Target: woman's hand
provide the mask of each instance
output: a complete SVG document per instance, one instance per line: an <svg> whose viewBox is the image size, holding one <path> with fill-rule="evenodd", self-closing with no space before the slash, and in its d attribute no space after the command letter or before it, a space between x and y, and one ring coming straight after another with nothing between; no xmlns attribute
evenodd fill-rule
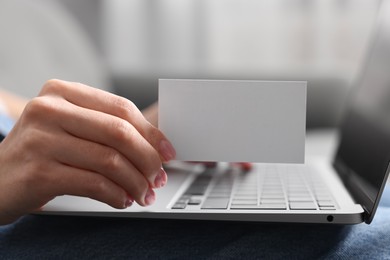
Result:
<svg viewBox="0 0 390 260"><path fill-rule="evenodd" d="M38 209L56 196L67 194L87 197L101 201L119 209L129 207L134 201L143 206L152 204L155 199L154 188L162 187L167 182L167 176L161 164L175 158L175 150L167 139L158 129L148 122L134 104L126 99L85 85L57 80L50 80L44 86L39 96L30 101L11 132L0 145L0 223L8 223L27 213Z"/></svg>

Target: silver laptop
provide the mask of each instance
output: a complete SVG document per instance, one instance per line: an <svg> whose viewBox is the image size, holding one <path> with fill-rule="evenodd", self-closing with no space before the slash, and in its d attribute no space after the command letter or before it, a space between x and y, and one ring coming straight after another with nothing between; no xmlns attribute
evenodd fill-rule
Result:
<svg viewBox="0 0 390 260"><path fill-rule="evenodd" d="M331 223L352 224L372 221L389 173L390 149L390 2L386 1L383 5L372 47L353 94L349 100L349 105L339 131L340 141L332 163L325 159L307 159L304 165L282 164L255 164L252 170L246 172L221 162L215 168L206 168L200 165L180 163L166 166L169 177L168 184L163 188L156 190L157 199L154 205L146 207L136 205L124 210L114 209L107 205L90 199L71 196L59 196L44 206L42 214L98 216L150 218L193 219L274 222Z"/></svg>

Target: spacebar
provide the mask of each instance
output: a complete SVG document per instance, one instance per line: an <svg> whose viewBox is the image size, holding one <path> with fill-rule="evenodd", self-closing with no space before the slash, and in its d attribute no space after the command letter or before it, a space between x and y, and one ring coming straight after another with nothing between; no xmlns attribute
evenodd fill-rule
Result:
<svg viewBox="0 0 390 260"><path fill-rule="evenodd" d="M229 202L230 198L229 197L223 198L225 197L220 197L218 198L210 198L206 199L201 208L202 209L227 209Z"/></svg>
<svg viewBox="0 0 390 260"><path fill-rule="evenodd" d="M231 205L230 209L242 209L265 210L283 210L287 209L286 204L270 204L252 205L233 205L235 204Z"/></svg>

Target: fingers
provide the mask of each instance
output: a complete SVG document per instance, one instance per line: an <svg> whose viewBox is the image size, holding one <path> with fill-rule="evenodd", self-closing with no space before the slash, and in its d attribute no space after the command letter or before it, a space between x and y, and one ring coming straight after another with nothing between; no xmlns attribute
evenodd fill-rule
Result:
<svg viewBox="0 0 390 260"><path fill-rule="evenodd" d="M130 123L159 153L161 155L161 159L166 162L174 158L176 154L174 148L161 131L160 131L145 119L141 112L138 109L131 101L113 94L78 83L68 82L56 80L52 80L47 82L42 91L41 94L55 94L59 93L69 102L80 107L98 111L118 117Z"/></svg>
<svg viewBox="0 0 390 260"><path fill-rule="evenodd" d="M83 139L109 146L123 154L148 180L151 186L155 188L163 181L165 174L161 172L162 161L167 161L175 156L175 152L172 146L169 142L158 129L154 127L145 120L140 112L131 102L127 100L106 92L83 85L54 80L47 83L41 93L41 99L45 98L50 100L45 102L53 103L42 105L48 107L47 117L54 113L55 117L54 119L66 132ZM127 105L131 107L124 112ZM147 133L148 139L142 133ZM68 103L69 99L74 103ZM116 105L122 103L121 107ZM57 110L52 113L52 109Z"/></svg>
<svg viewBox="0 0 390 260"><path fill-rule="evenodd" d="M246 172L250 171L253 167L253 164L248 162L232 162L231 165L236 166L240 168L244 171ZM199 163L203 165L207 168L213 168L217 166L217 162L188 162L191 163Z"/></svg>
<svg viewBox="0 0 390 260"><path fill-rule="evenodd" d="M248 162L238 162L236 163L232 163L233 165L237 165L239 167L244 171L246 172L250 171L253 167L253 164Z"/></svg>
<svg viewBox="0 0 390 260"><path fill-rule="evenodd" d="M131 162L149 181L152 187L162 165L158 152L140 135L140 134L132 125L125 121L116 117L106 114L90 110L81 109L75 106L71 112L63 114L59 123L65 131L82 139L91 141L95 143L102 144L119 152ZM94 160L100 157L95 157Z"/></svg>
<svg viewBox="0 0 390 260"><path fill-rule="evenodd" d="M76 168L91 171L100 174L123 188L130 196L136 200L138 204L145 206L152 204L154 194L148 181L140 171L119 152L107 146L85 140L82 140L75 137L69 137L58 141L58 144L61 149L53 152L52 156L60 163ZM167 180L166 172L160 167L153 187L158 188L164 186Z"/></svg>
<svg viewBox="0 0 390 260"><path fill-rule="evenodd" d="M57 186L50 186L53 190L48 192L54 194L63 194L86 197L103 202L115 208L122 209L126 208L132 205L133 201L132 197L128 195L126 191L118 185L101 175L85 170L72 167L63 164L61 167L57 167L55 177L53 181L57 182Z"/></svg>
<svg viewBox="0 0 390 260"><path fill-rule="evenodd" d="M118 208L123 207L124 203L129 203L129 196L142 206L149 205L155 200L154 188L159 188L167 183L167 176L162 167L162 163L175 158L175 150L165 136L155 127L149 123L135 105L128 100L106 92L77 83L73 83L56 80L51 80L46 83L41 92L39 97L32 100L26 108L23 119L28 126L33 129L39 129L47 133L52 133L52 137L45 141L50 142L51 158L67 168L68 175L64 174L60 175L65 178L54 185L61 184L62 193L89 197L103 201ZM111 187L115 196L106 194ZM96 193L98 189L105 191L100 194ZM74 187L67 185L70 183L75 183ZM74 179L68 177L72 175Z"/></svg>

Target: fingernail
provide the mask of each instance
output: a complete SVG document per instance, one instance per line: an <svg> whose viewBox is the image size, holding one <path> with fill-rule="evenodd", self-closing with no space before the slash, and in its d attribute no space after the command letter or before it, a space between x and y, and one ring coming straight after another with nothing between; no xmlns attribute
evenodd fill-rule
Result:
<svg viewBox="0 0 390 260"><path fill-rule="evenodd" d="M167 175L164 169L162 168L161 168L158 173L155 179L154 185L156 188L160 188L164 186L166 184L167 180Z"/></svg>
<svg viewBox="0 0 390 260"><path fill-rule="evenodd" d="M133 202L134 204L134 199L132 199L132 198L128 196L126 200L125 199L124 208L128 208L128 207L132 206Z"/></svg>
<svg viewBox="0 0 390 260"><path fill-rule="evenodd" d="M253 167L254 166L250 163L242 163L242 165L241 166L243 170L247 172L250 171Z"/></svg>
<svg viewBox="0 0 390 260"><path fill-rule="evenodd" d="M176 152L171 143L166 140L162 140L160 144L160 153L165 161L169 161L175 158L176 154Z"/></svg>
<svg viewBox="0 0 390 260"><path fill-rule="evenodd" d="M155 194L153 190L151 189L149 189L146 194L145 197L145 203L146 205L150 205L154 203L155 199Z"/></svg>

